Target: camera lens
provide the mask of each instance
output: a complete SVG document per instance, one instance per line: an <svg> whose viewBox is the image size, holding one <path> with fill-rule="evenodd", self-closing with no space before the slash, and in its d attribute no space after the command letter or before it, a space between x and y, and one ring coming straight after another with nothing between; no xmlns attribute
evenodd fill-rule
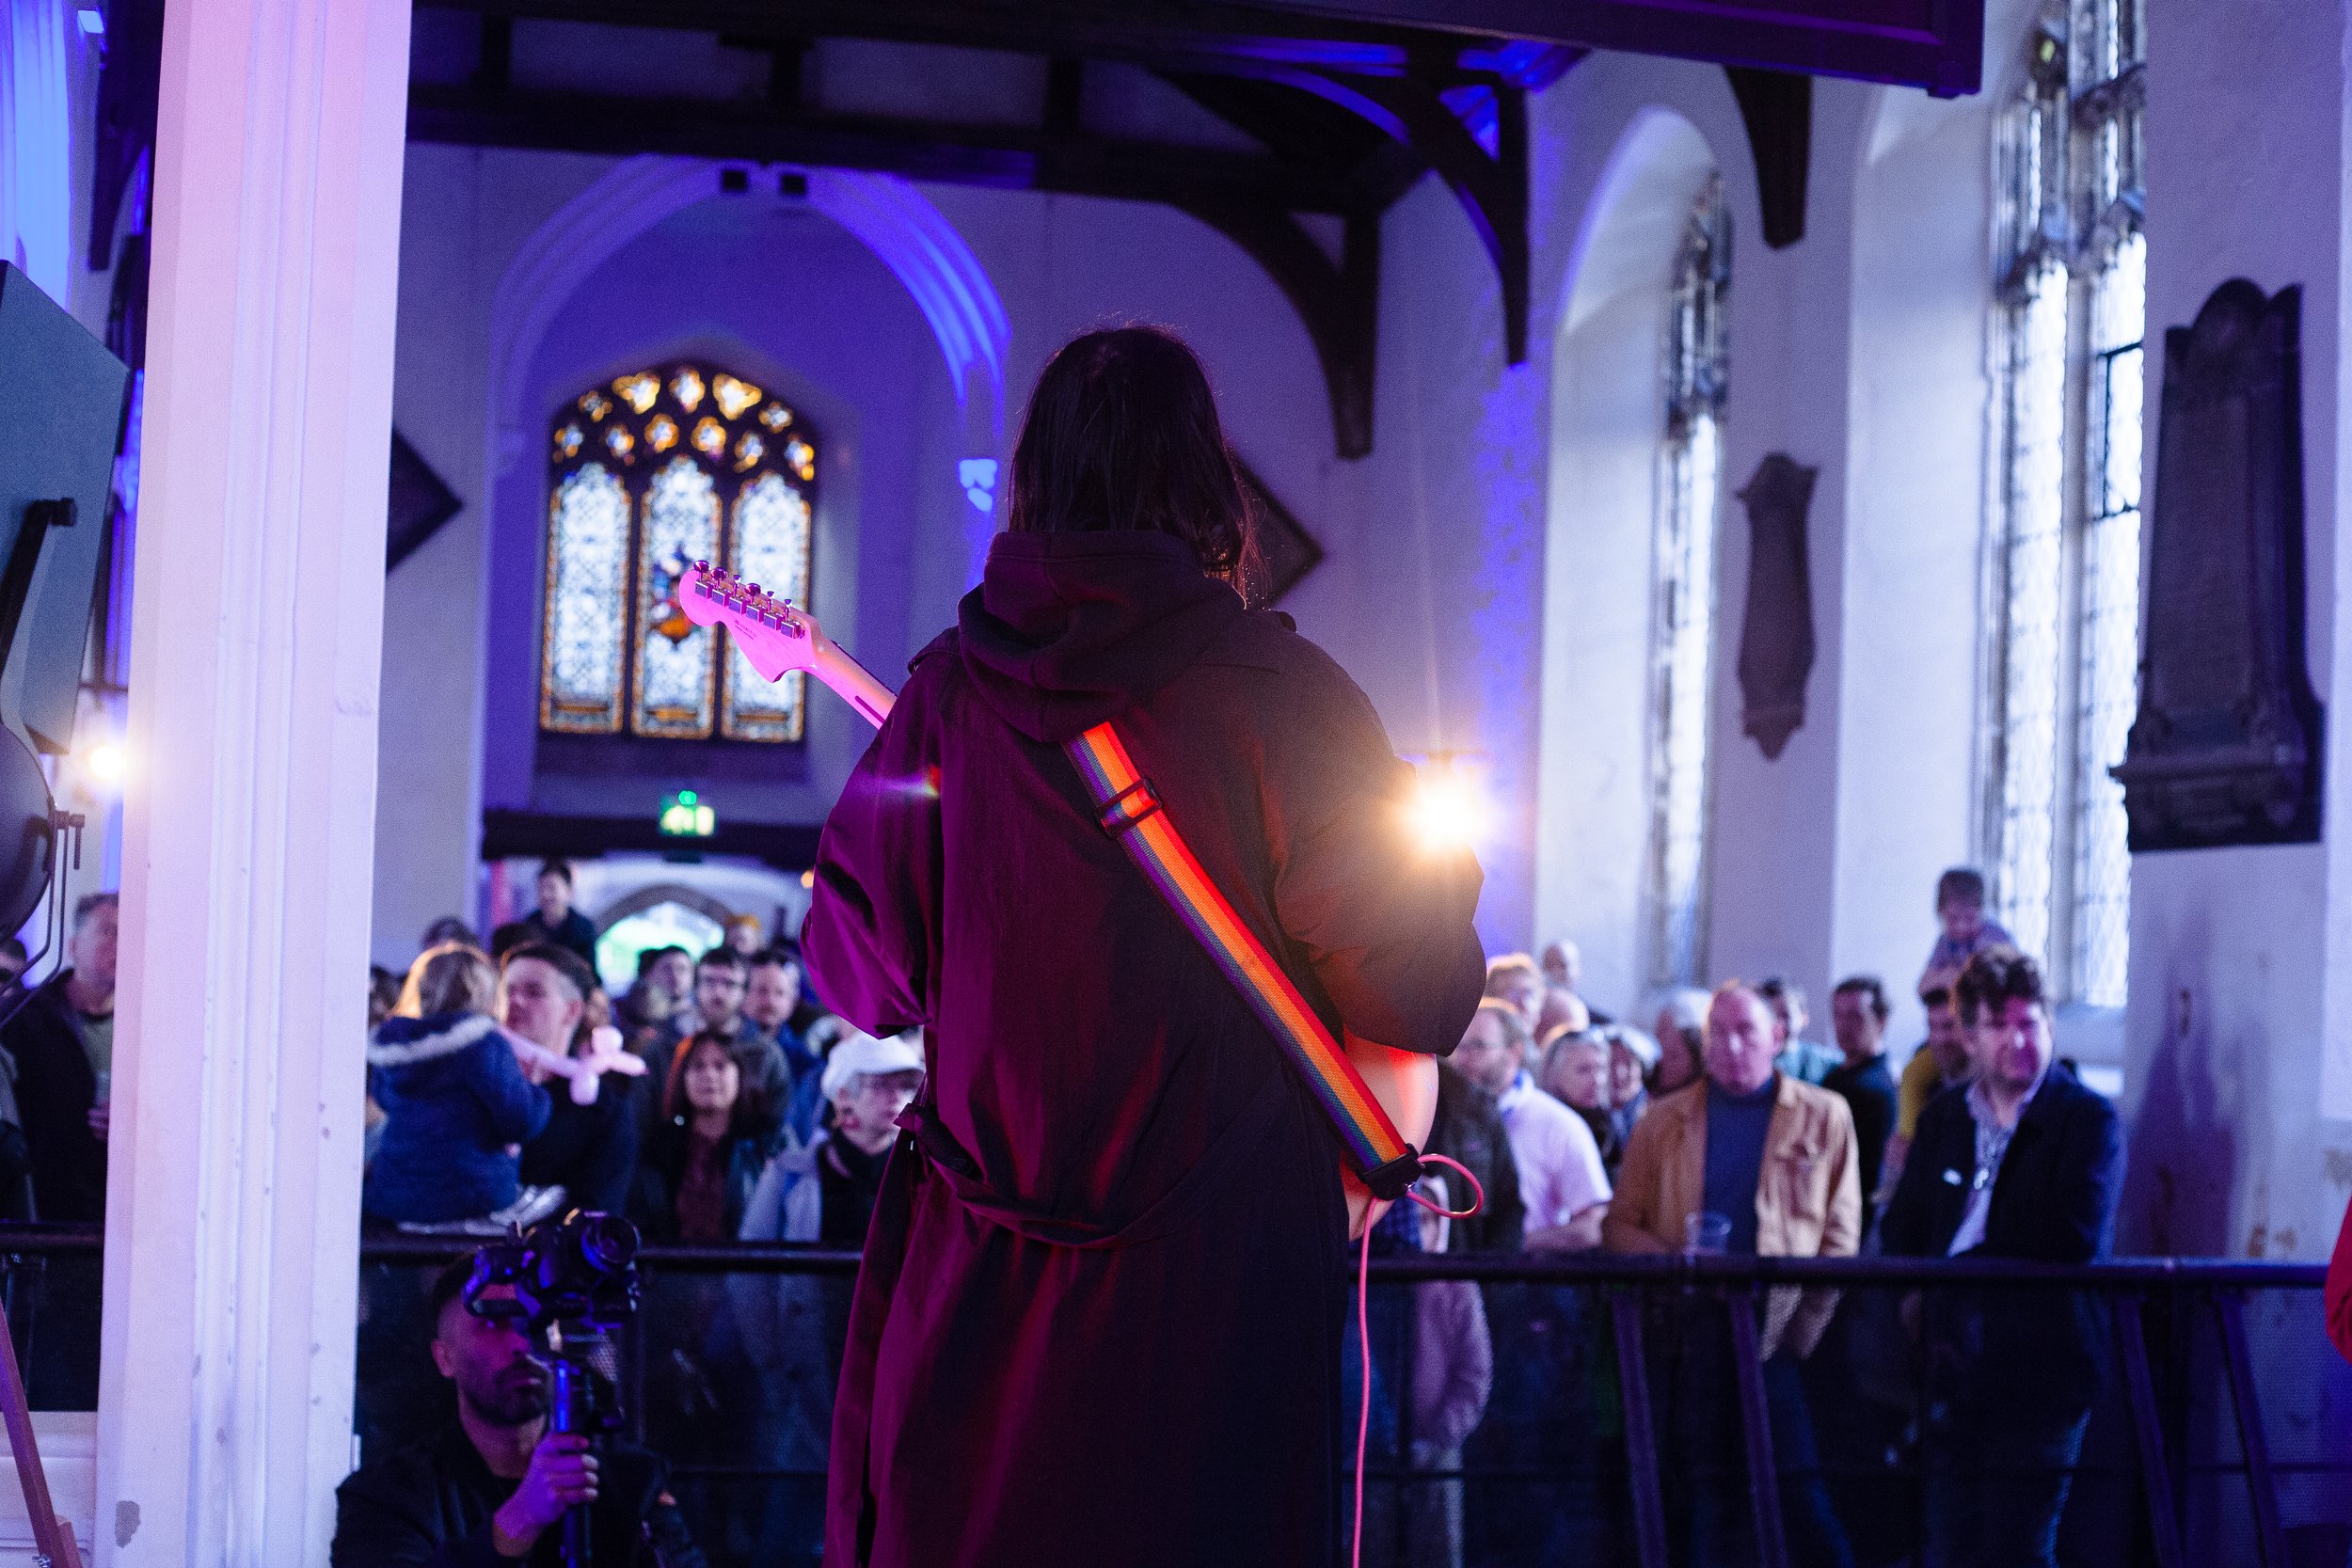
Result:
<svg viewBox="0 0 2352 1568"><path fill-rule="evenodd" d="M590 1269L600 1274L614 1274L628 1267L637 1254L640 1237L635 1227L625 1219L609 1213L581 1214L577 1223L575 1243L579 1255Z"/></svg>

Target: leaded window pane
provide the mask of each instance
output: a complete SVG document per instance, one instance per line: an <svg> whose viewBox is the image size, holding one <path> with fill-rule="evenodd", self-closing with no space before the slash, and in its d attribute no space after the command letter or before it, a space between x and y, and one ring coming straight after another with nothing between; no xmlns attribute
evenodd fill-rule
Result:
<svg viewBox="0 0 2352 1568"><path fill-rule="evenodd" d="M2139 0L2072 0L2070 12L2042 17L2028 41L2028 82L1999 120L1998 277L2003 344L2001 515L1994 552L2001 620L1994 641L1987 847L1998 913L2026 949L2045 960L2061 997L2107 1007L2124 1004L2128 971L2129 863L2122 795L2107 770L2122 758L2137 703L2144 367L2145 238L2140 231L2144 22Z"/></svg>
<svg viewBox="0 0 2352 1568"><path fill-rule="evenodd" d="M2075 975L2083 1002L2122 1007L2126 1000L2130 867L2122 791L2107 771L2122 759L2137 703L2137 629L2140 590L2144 296L2146 250L2143 235L2127 234L2093 287L2090 353L2088 517L2084 531L2082 669L2077 723L2080 779L2077 786Z"/></svg>
<svg viewBox="0 0 2352 1568"><path fill-rule="evenodd" d="M733 509L732 569L739 576L799 606L807 603L811 514L805 496L781 474L771 470L745 484ZM774 684L762 677L738 647L729 647L722 720L723 733L737 738L788 740L802 737L805 677L796 671Z"/></svg>
<svg viewBox="0 0 2352 1568"><path fill-rule="evenodd" d="M641 642L632 730L648 736L706 737L713 732L717 631L688 621L677 607L671 566L679 561L720 559L720 506L711 474L695 459L681 454L656 471L645 494L639 557L640 619L646 631Z"/></svg>
<svg viewBox="0 0 2352 1568"><path fill-rule="evenodd" d="M1646 894L1651 979L1657 984L1689 983L1703 974L1716 582L1715 561L1721 483L1721 428L1727 372L1726 318L1730 237L1727 209L1719 179L1710 181L1690 216L1677 260L1665 338L1666 431L1661 464L1661 502L1654 540L1649 763L1650 823Z"/></svg>
<svg viewBox="0 0 2352 1568"><path fill-rule="evenodd" d="M791 410L750 382L706 363L636 370L583 391L560 410L551 424L550 518L542 664L542 726L559 732L606 734L623 729L655 737L787 741L802 736L803 692L798 674L774 687L760 679L720 633L691 625L676 606L674 568L681 559L719 562L807 605L817 445Z"/></svg>
<svg viewBox="0 0 2352 1568"><path fill-rule="evenodd" d="M626 585L629 559L630 504L626 486L611 470L592 462L564 477L551 497L543 644L541 723L547 729L567 733L610 734L621 727L623 656L627 629Z"/></svg>

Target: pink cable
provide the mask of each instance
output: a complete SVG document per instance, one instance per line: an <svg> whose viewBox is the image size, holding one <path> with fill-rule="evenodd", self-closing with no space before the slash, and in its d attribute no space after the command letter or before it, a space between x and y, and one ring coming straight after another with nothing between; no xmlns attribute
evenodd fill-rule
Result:
<svg viewBox="0 0 2352 1568"><path fill-rule="evenodd" d="M1361 1381L1358 1445L1356 1457L1352 1568L1361 1568L1361 1537L1368 1448L1369 1410L1372 1388L1371 1347L1369 1341L1368 1308L1369 1245L1374 1226L1368 1216L1359 1254L1358 1320ZM1450 1219L1465 1219L1477 1213L1484 1205L1483 1186L1472 1173L1453 1158L1434 1153L1420 1156L1423 1164L1441 1164L1460 1173L1470 1185L1473 1198L1469 1208L1457 1211L1442 1208L1410 1188L1404 1196L1430 1212Z"/></svg>

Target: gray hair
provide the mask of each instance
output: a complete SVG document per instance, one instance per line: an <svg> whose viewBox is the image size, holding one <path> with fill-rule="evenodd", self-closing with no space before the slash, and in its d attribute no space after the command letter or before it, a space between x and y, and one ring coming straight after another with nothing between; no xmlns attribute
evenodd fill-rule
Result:
<svg viewBox="0 0 2352 1568"><path fill-rule="evenodd" d="M1658 1014L1671 1022L1677 1030L1687 1035L1704 1036L1707 1015L1712 1001L1711 993L1694 987L1676 987L1662 993L1659 1000Z"/></svg>

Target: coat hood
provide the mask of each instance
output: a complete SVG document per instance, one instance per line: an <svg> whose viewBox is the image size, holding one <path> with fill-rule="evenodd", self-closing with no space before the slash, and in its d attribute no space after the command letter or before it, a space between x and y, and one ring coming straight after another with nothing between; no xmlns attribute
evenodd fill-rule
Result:
<svg viewBox="0 0 2352 1568"><path fill-rule="evenodd" d="M1204 574L1191 546L1171 535L1130 531L998 535L992 545L982 581L960 604L958 641L965 672L985 701L1014 729L1037 741L1060 744L1145 701L1195 662L1218 637L1247 613L1240 596L1223 581Z"/></svg>
<svg viewBox="0 0 2352 1568"><path fill-rule="evenodd" d="M371 1068L392 1069L409 1067L454 1054L499 1032L494 1020L480 1013L452 1012L419 1019L395 1016L385 1020L372 1035L366 1060Z"/></svg>

